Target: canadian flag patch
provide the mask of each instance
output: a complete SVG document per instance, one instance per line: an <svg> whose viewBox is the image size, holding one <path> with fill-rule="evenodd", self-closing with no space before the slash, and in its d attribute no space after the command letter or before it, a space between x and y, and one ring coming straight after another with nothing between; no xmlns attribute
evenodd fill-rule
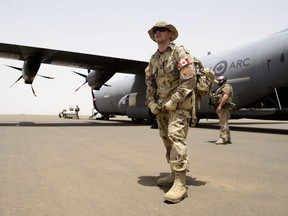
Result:
<svg viewBox="0 0 288 216"><path fill-rule="evenodd" d="M181 59L178 63L178 67L181 68L185 66L186 65L190 64L191 63L189 59L187 58L183 59L185 58Z"/></svg>

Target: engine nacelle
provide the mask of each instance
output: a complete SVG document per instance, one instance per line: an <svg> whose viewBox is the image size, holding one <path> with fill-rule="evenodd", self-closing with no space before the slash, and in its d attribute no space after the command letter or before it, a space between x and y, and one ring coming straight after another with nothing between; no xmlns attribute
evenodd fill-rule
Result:
<svg viewBox="0 0 288 216"><path fill-rule="evenodd" d="M38 56L29 56L25 61L23 65L22 72L22 76L24 80L25 84L32 84L34 79L37 74L41 64L41 58Z"/></svg>
<svg viewBox="0 0 288 216"><path fill-rule="evenodd" d="M103 83L102 79L102 75L101 71L92 70L88 73L87 78L88 84L92 89L99 90L99 89L102 85Z"/></svg>
<svg viewBox="0 0 288 216"><path fill-rule="evenodd" d="M87 76L87 80L89 87L90 87L95 90L99 90L105 83L108 80L112 77L115 72L104 71L98 70L90 70Z"/></svg>

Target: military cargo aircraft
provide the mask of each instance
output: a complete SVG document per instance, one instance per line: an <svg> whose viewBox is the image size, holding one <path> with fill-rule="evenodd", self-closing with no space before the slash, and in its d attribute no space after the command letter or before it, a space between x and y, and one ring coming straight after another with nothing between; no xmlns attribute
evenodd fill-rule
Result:
<svg viewBox="0 0 288 216"><path fill-rule="evenodd" d="M37 74L41 64L49 64L66 66L87 69L87 75L76 73L84 77L85 81L82 85L86 83L91 87L94 108L102 115L102 119L108 120L111 116L120 115L126 115L134 121L139 121L153 119L153 116L145 104L145 92L146 90L144 70L148 64L148 62L95 55L19 45L0 43L0 58L7 58L24 61L22 69L15 68L22 71L22 75L19 79L23 78L25 83L32 85L34 78ZM246 118L267 119L288 120L288 28L260 40L223 52L215 54L210 54L200 58L205 67L209 67L214 71L216 76L225 75L230 83L233 85L234 93L234 98L237 108L233 113L231 118ZM199 110L197 110L197 115L198 119L205 118L216 118L217 116L214 110L208 105L208 97L204 97Z"/></svg>

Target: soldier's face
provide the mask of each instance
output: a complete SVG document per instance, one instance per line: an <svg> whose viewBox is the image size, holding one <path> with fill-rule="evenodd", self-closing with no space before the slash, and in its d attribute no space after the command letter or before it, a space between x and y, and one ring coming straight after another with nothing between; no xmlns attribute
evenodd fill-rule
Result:
<svg viewBox="0 0 288 216"><path fill-rule="evenodd" d="M220 79L222 78L218 79L218 85L221 87L224 83L224 79Z"/></svg>
<svg viewBox="0 0 288 216"><path fill-rule="evenodd" d="M164 28L157 28L152 32L154 33L155 41L159 44L164 43L171 40L172 32L171 33L168 29Z"/></svg>

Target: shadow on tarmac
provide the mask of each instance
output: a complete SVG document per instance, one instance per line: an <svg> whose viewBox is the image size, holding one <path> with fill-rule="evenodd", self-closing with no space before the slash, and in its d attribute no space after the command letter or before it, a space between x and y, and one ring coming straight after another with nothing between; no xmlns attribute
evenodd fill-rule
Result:
<svg viewBox="0 0 288 216"><path fill-rule="evenodd" d="M139 177L138 183L144 186L153 187L158 187L165 193L167 193L171 187L162 187L157 185L157 179L169 175L169 173L160 173L160 176L139 176L138 179ZM187 175L186 178L186 185L189 186L203 186L207 184L207 182L195 180L198 178L192 178L191 176ZM176 203L167 202L169 201L164 201L164 203L169 204L174 204Z"/></svg>
<svg viewBox="0 0 288 216"><path fill-rule="evenodd" d="M161 188L165 193L166 190L166 192L171 188L169 187L159 187L157 184L157 179L164 177L170 174L168 173L160 173L160 176L139 176L138 179L139 177L138 183L144 186L153 186ZM191 176L187 175L186 178L186 184L189 186L203 186L207 184L209 182L201 181L197 180L197 178L192 178Z"/></svg>
<svg viewBox="0 0 288 216"><path fill-rule="evenodd" d="M12 127L16 126L27 127L75 127L75 126L79 127L84 126L84 127L91 126L137 126L142 126L144 125L134 123L128 120L105 120L89 121L85 121L71 120L71 122L40 122L26 121L12 122L4 123L0 123L0 128L1 126Z"/></svg>
<svg viewBox="0 0 288 216"><path fill-rule="evenodd" d="M287 124L287 122L249 122L245 123L241 122L237 123L233 122L234 123L229 123L230 130L257 133L264 133L279 134L288 135L288 131L287 129L275 128L262 128L256 126L258 125L267 125L272 124L270 125L275 125L279 124L279 125L283 124ZM196 127L204 129L215 129L219 130L220 128L218 123L205 123L201 124L201 123ZM251 127L251 125L255 125L255 127ZM242 126L237 126L240 125ZM246 126L247 124L247 128Z"/></svg>
<svg viewBox="0 0 288 216"><path fill-rule="evenodd" d="M113 126L117 127L122 126L149 126L149 125L133 123L130 119L126 120L116 119L111 119L109 120L83 120L77 121L79 120L74 120L62 122L38 122L28 121L10 122L0 123L0 127L16 127L14 126L23 127L75 127L75 126L79 127L96 126L94 127L105 126ZM288 129L278 128L267 128L259 127L256 125L277 125L281 126L283 124L287 124L287 121L281 122L275 122L271 121L271 122L267 121L263 122L259 121L260 122L238 122L228 123L231 130L237 131L261 133L265 133L278 134L288 135ZM197 128L206 129L215 129L219 130L219 124L214 122L210 123L203 122L198 124ZM252 126L255 125L255 127Z"/></svg>

